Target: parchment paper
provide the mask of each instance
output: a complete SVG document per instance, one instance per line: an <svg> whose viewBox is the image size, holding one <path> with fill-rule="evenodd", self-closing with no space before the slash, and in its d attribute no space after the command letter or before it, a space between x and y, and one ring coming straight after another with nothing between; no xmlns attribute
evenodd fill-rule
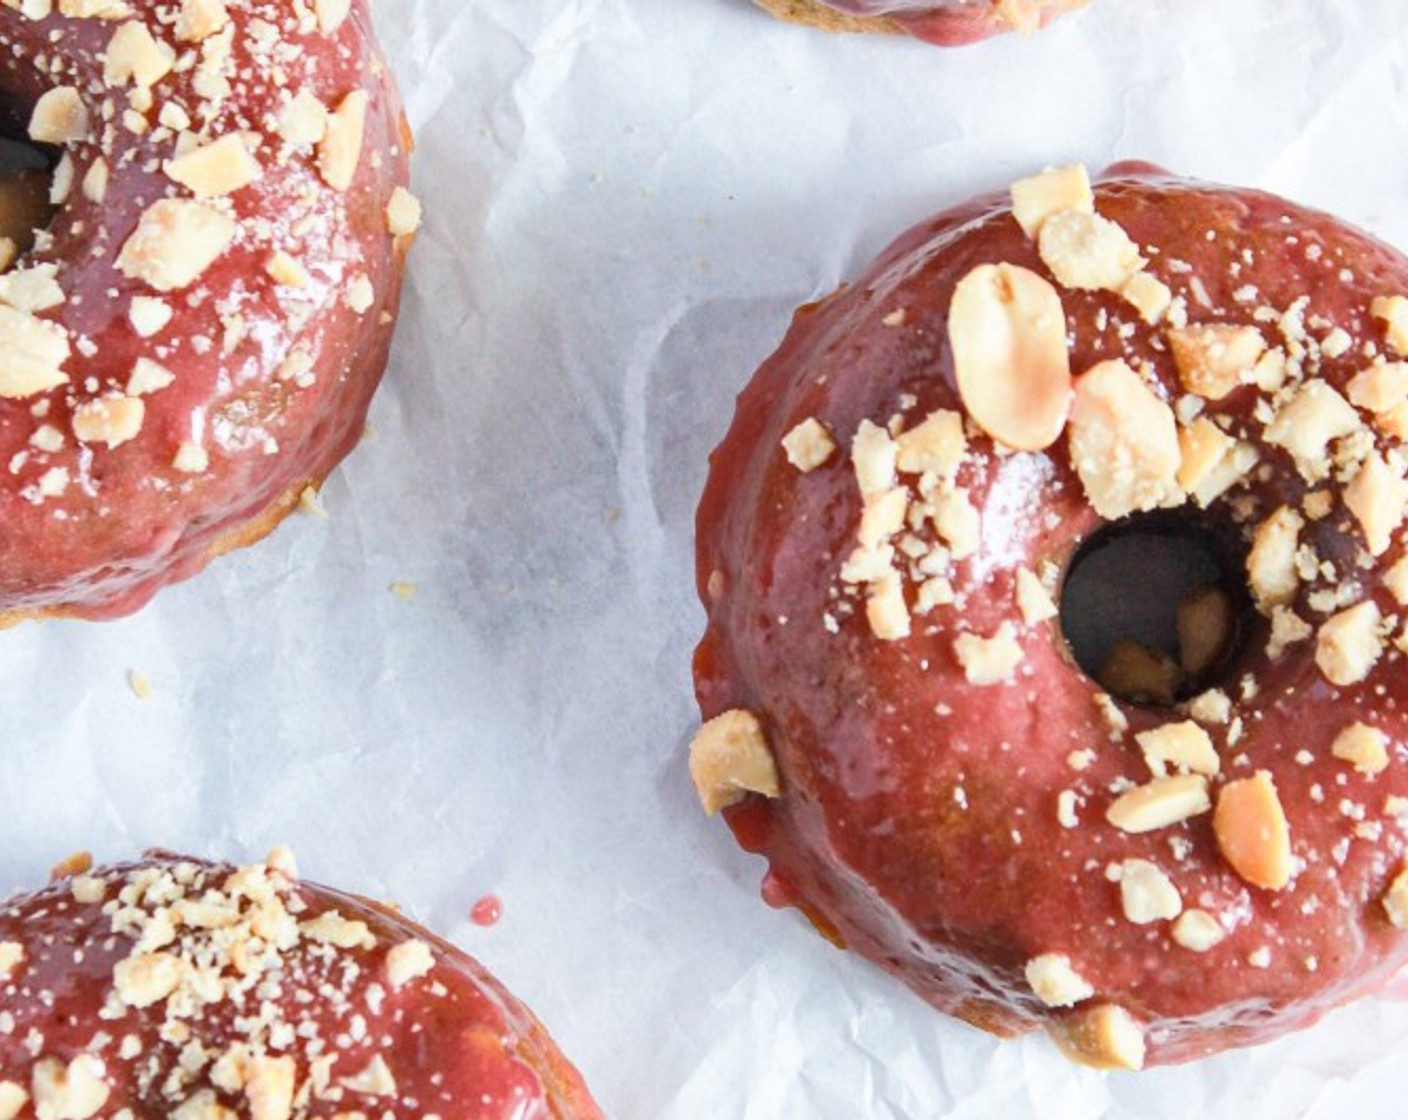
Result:
<svg viewBox="0 0 1408 1120"><path fill-rule="evenodd" d="M1393 0L1101 0L1042 34L947 52L889 38L835 38L770 21L744 0L379 0L378 21L420 137L415 179L428 208L391 371L373 412L375 432L326 487L327 521L298 516L261 546L223 561L126 622L31 625L0 635L0 886L38 885L54 860L79 847L111 860L153 844L242 860L290 842L307 876L392 899L481 958L539 1012L588 1077L609 1116L650 1120L1143 1116L1340 1117L1408 1092L1408 1003L1366 1001L1294 1039L1176 1070L1108 1076L1070 1068L1042 1039L1003 1044L938 1016L873 967L829 947L796 914L772 912L756 896L762 867L698 810L683 761L695 724L688 660L703 620L692 585L692 520L709 450L727 428L737 391L780 338L793 306L835 288L911 221L1049 163L1143 157L1200 177L1276 189L1408 244L1408 6ZM474 901L490 891L503 899L503 920L489 929L469 922ZM153 685L145 701L128 686L131 669Z"/></svg>

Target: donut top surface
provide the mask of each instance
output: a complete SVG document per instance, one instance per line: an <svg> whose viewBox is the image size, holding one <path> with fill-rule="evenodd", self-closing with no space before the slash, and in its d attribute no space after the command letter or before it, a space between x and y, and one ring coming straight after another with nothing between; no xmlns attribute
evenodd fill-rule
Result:
<svg viewBox="0 0 1408 1120"><path fill-rule="evenodd" d="M200 568L212 553L261 534L355 442L384 360L399 293L401 257L419 220L419 205L405 189L409 140L393 86L372 40L365 0L180 0L17 0L0 8L0 87L14 130L54 154L52 221L0 277L0 522L0 620L50 612L99 616L132 610L162 584Z"/></svg>
<svg viewBox="0 0 1408 1120"><path fill-rule="evenodd" d="M156 853L139 862L94 870L77 867L43 891L13 899L0 910L0 1116L8 1118L178 1118L182 1120L290 1120L297 1117L435 1117L486 1120L593 1120L599 1117L577 1075L552 1045L541 1025L475 962L387 908L298 880L287 852L277 852L265 863L238 868Z"/></svg>
<svg viewBox="0 0 1408 1120"><path fill-rule="evenodd" d="M1126 164L1093 189L1080 167L1046 172L910 230L855 284L798 314L788 337L741 396L733 427L715 455L699 518L699 580L710 623L695 662L705 726L691 748L691 769L706 809L724 809L744 845L769 857L768 897L800 906L833 938L884 964L937 1006L1004 1034L1045 1026L1082 1061L1128 1067L1179 1060L1275 1036L1384 981L1408 956L1406 676L1408 456L1408 262L1345 224L1265 194L1208 187ZM1141 517L1170 518L1227 542L1248 607L1213 678L1195 694L1117 696L1074 664L1059 615L1065 580L1083 542Z"/></svg>

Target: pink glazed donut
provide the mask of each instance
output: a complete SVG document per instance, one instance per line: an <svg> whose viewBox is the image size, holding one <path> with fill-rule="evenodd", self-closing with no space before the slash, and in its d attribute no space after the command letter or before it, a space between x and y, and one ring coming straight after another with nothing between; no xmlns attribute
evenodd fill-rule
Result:
<svg viewBox="0 0 1408 1120"><path fill-rule="evenodd" d="M709 623L694 666L704 725L690 749L700 799L769 863L766 898L801 908L828 937L887 968L937 1008L1004 1036L1043 1028L1080 1061L1127 1068L1177 1062L1277 1037L1380 985L1408 961L1408 260L1339 220L1263 193L1191 183L1144 165L1120 165L1093 186L1080 166L1041 173L907 231L856 282L796 315L787 337L741 395L733 426L715 453L698 517L698 580ZM1086 564L1144 533L1162 550L1186 537L1217 559L1212 583L1185 598L1165 595L1143 569L1105 598L1178 606L1177 650L1124 646L1125 654L1082 667L1072 600Z"/></svg>
<svg viewBox="0 0 1408 1120"><path fill-rule="evenodd" d="M136 610L164 585L199 571L213 556L266 535L360 438L370 399L386 364L406 253L420 208L405 188L411 140L390 75L372 38L367 0L172 0L27 0L0 7L0 91L19 131L51 156L54 217L43 231L14 230L16 240L31 240L0 279L0 625L39 616L112 617Z"/></svg>
<svg viewBox="0 0 1408 1120"><path fill-rule="evenodd" d="M583 1083L538 1020L476 961L387 907L299 879L286 850L240 868L153 851L137 862L90 868L85 859L63 869L48 888L0 903L0 1115L9 1119L130 1117L136 1120L284 1120L396 1116L472 1120L602 1120Z"/></svg>
<svg viewBox="0 0 1408 1120"><path fill-rule="evenodd" d="M1030 32L1039 29L1062 14L1083 6L1089 0L754 0L760 6L778 17L834 31L901 33L941 46L965 45L1008 31Z"/></svg>

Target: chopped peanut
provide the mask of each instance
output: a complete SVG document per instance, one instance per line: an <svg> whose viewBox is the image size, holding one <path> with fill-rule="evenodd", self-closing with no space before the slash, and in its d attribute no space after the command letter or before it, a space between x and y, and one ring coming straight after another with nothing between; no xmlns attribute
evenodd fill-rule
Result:
<svg viewBox="0 0 1408 1120"><path fill-rule="evenodd" d="M1384 322L1386 339L1391 347L1400 354L1408 355L1408 297L1400 295L1374 297L1370 305L1370 315Z"/></svg>
<svg viewBox="0 0 1408 1120"><path fill-rule="evenodd" d="M1138 734L1135 738L1151 771L1156 778L1166 778L1170 765L1180 772L1215 776L1220 770L1220 759L1210 737L1205 730L1192 720L1164 725Z"/></svg>
<svg viewBox="0 0 1408 1120"><path fill-rule="evenodd" d="M1179 892L1168 876L1152 862L1140 859L1126 859L1120 866L1121 907L1127 920L1140 925L1177 918L1182 910L1182 902Z"/></svg>
<svg viewBox="0 0 1408 1120"><path fill-rule="evenodd" d="M1229 782L1220 790L1214 815L1213 827L1220 851L1239 876L1253 885L1271 890L1280 890L1290 882L1292 865L1289 829L1271 774L1259 771L1251 777Z"/></svg>
<svg viewBox="0 0 1408 1120"><path fill-rule="evenodd" d="M1042 225L1038 239L1039 255L1063 287L1080 290L1106 290L1118 293L1134 274L1143 268L1145 262L1135 245L1121 227L1097 214L1067 209L1048 217Z"/></svg>
<svg viewBox="0 0 1408 1120"><path fill-rule="evenodd" d="M1380 613L1373 601L1365 600L1334 615L1321 626L1317 636L1316 663L1329 682L1341 686L1355 684L1365 679L1381 655L1382 643L1379 633Z"/></svg>
<svg viewBox="0 0 1408 1120"><path fill-rule="evenodd" d="M902 472L919 474L931 473L950 481L954 478L967 448L962 415L956 411L942 409L932 413L919 425L902 433L898 438L898 467Z"/></svg>
<svg viewBox="0 0 1408 1120"><path fill-rule="evenodd" d="M1386 552L1392 542L1392 534L1401 525L1408 510L1408 483L1401 468L1390 467L1381 455L1374 453L1369 455L1344 491L1344 504L1358 520L1372 556L1379 556Z"/></svg>
<svg viewBox="0 0 1408 1120"><path fill-rule="evenodd" d="M1167 337L1182 383L1188 391L1211 400L1220 400L1244 383L1251 381L1254 367L1266 347L1265 340L1255 327L1238 327L1225 324L1205 324L1167 330Z"/></svg>
<svg viewBox="0 0 1408 1120"><path fill-rule="evenodd" d="M1332 753L1334 757L1352 764L1358 772L1368 775L1377 774L1389 766L1388 737L1382 730L1357 721L1344 728L1332 743Z"/></svg>
<svg viewBox="0 0 1408 1120"><path fill-rule="evenodd" d="M1070 455L1091 503L1103 518L1114 520L1133 512L1180 504L1185 497L1176 480L1182 459L1173 410L1153 393L1142 379L1121 360L1101 362L1078 379L1068 427Z"/></svg>
<svg viewBox="0 0 1408 1120"><path fill-rule="evenodd" d="M1294 596L1299 585L1295 559L1299 537L1305 522L1300 515L1288 507L1281 507L1256 529L1247 563L1249 583L1259 606L1266 609L1287 604Z"/></svg>
<svg viewBox="0 0 1408 1120"><path fill-rule="evenodd" d="M1081 163L1063 167L1044 170L1039 174L1014 182L1010 190L1013 214L1028 238L1036 238L1043 224L1052 215L1068 210L1094 214L1094 197L1086 168Z"/></svg>
<svg viewBox="0 0 1408 1120"><path fill-rule="evenodd" d="M948 328L960 397L971 418L993 439L1018 450L1042 450L1058 440L1071 405L1071 378L1064 311L1055 289L1045 279L1024 268L1006 264L985 264L975 267L957 284L950 306Z"/></svg>
<svg viewBox="0 0 1408 1120"><path fill-rule="evenodd" d="M689 764L690 773L703 808L711 815L741 800L751 791L771 798L779 797L781 793L778 773L772 752L757 717L745 710L736 709L721 714L706 722L691 742Z"/></svg>
<svg viewBox="0 0 1408 1120"><path fill-rule="evenodd" d="M1025 967L1025 975L1029 985L1041 1001L1049 1007L1070 1007L1094 994L1094 988L1074 969L1068 955L1056 953L1045 953L1028 961Z"/></svg>
<svg viewBox="0 0 1408 1120"><path fill-rule="evenodd" d="M954 650L969 683L980 686L988 686L1010 680L1025 654L1010 622L1004 621L995 634L987 639L971 633L962 633L954 641Z"/></svg>
<svg viewBox="0 0 1408 1120"><path fill-rule="evenodd" d="M1217 919L1205 911L1197 909L1189 909L1179 916L1172 929L1172 937L1177 944L1194 952L1207 952L1227 936Z"/></svg>
<svg viewBox="0 0 1408 1120"><path fill-rule="evenodd" d="M781 441L789 462L802 473L808 473L825 464L836 451L836 444L827 428L812 416L793 427Z"/></svg>
<svg viewBox="0 0 1408 1120"><path fill-rule="evenodd" d="M1190 774L1156 779L1121 795L1110 807L1106 815L1109 822L1124 832L1137 834L1164 828L1208 811L1211 807L1206 776Z"/></svg>
<svg viewBox="0 0 1408 1120"><path fill-rule="evenodd" d="M1115 1004L1101 1004L1052 1021L1047 1028L1048 1034L1067 1057L1079 1063L1103 1070L1119 1069L1138 1070L1143 1069L1146 1047L1142 1028L1129 1012Z"/></svg>

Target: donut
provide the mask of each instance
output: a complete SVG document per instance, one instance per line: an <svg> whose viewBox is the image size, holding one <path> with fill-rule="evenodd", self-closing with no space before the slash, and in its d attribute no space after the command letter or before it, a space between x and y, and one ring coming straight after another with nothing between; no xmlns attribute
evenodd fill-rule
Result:
<svg viewBox="0 0 1408 1120"><path fill-rule="evenodd" d="M0 236L32 242L0 276L0 590L0 624L41 616L111 617L134 611L164 585L194 574L214 556L262 537L312 492L360 437L372 393L386 365L405 258L420 206L406 188L410 138L390 75L372 39L366 0L171 0L18 0L0 7L0 94L13 128L48 157L53 217L42 230L0 229Z"/></svg>
<svg viewBox="0 0 1408 1120"><path fill-rule="evenodd" d="M291 1120L304 1117L437 1116L481 1120L601 1120L586 1088L535 1017L474 960L387 907L300 879L286 848L261 863L238 867L153 851L138 861L96 868L86 858L69 863L46 889L12 898L0 910L0 1111L5 1118L172 1117L178 1120Z"/></svg>
<svg viewBox="0 0 1408 1120"><path fill-rule="evenodd" d="M706 811L721 811L743 847L766 857L765 898L801 909L826 936L887 969L939 1010L1006 1037L1042 1028L1075 1060L1125 1070L1188 1060L1277 1037L1380 985L1408 960L1408 675L1408 533L1408 259L1336 219L1264 193L1203 185L1139 164L1120 164L1094 185L1079 165L1039 173L905 232L857 282L798 312L784 341L741 394L732 427L715 452L698 514L698 587L709 621L694 661L703 725L690 746L690 770ZM1115 621L1100 653L1075 637L1097 608ZM1160 575L1163 558L1187 544L1202 558ZM1154 617L1162 642L1136 632L1129 607ZM1123 566L1100 559L1138 543L1143 558Z"/></svg>
<svg viewBox="0 0 1408 1120"><path fill-rule="evenodd" d="M954 46L970 44L1007 31L1032 32L1043 27L1063 13L1082 7L1089 0L754 0L760 7L777 17L835 32L865 32L907 34L935 45Z"/></svg>

